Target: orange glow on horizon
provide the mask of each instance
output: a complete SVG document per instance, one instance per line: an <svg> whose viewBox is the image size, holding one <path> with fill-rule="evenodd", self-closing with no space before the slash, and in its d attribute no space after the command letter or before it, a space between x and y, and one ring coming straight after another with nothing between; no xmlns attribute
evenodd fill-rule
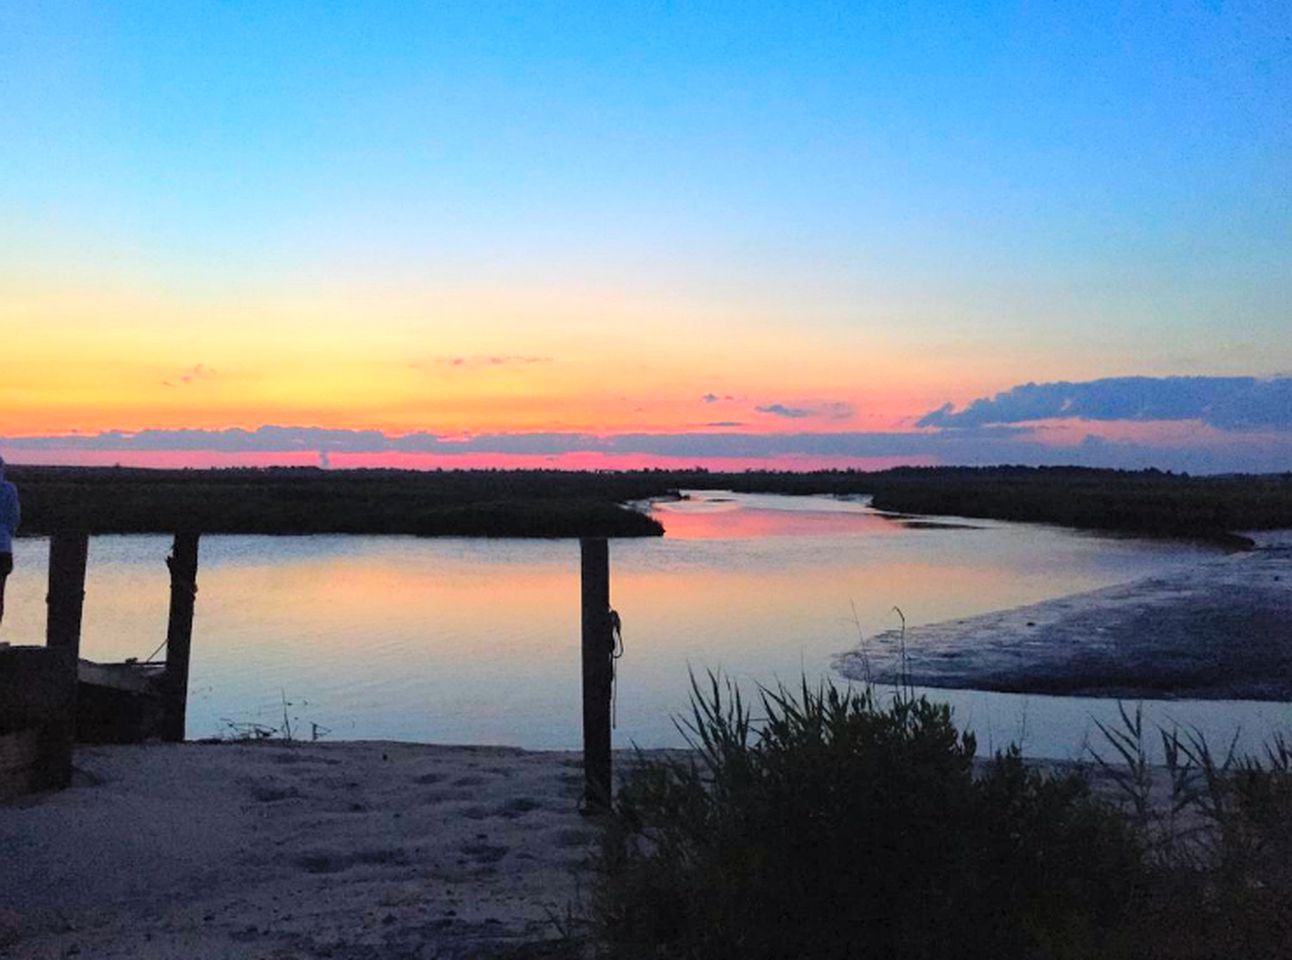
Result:
<svg viewBox="0 0 1292 960"><path fill-rule="evenodd" d="M0 276L0 328L24 333L8 337L0 365L0 436L18 437L151 429L254 429L265 424L443 434L542 432L697 432L730 422L749 433L900 430L947 399L961 399L1000 385L965 373L963 360L929 355L922 344L905 344L889 326L862 325L857 331L806 332L788 345L784 329L740 311L662 302L654 312L620 291L421 288L382 290L310 276L312 295L300 294L302 278L285 277L277 288L195 289L112 271L96 285L78 266L79 287L55 278ZM810 412L795 419L757 411L777 405ZM946 396L949 381L962 396Z"/></svg>

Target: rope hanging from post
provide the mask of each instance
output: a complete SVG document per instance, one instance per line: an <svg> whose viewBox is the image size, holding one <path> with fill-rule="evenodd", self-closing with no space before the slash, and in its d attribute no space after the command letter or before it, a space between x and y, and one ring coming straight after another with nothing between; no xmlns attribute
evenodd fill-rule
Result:
<svg viewBox="0 0 1292 960"><path fill-rule="evenodd" d="M624 652L624 646L622 632L622 621L618 612L612 608L609 612L611 631L610 657L611 661L611 726L613 730L617 725L617 670L616 661L622 657Z"/></svg>
<svg viewBox="0 0 1292 960"><path fill-rule="evenodd" d="M166 556L165 561L173 590L186 590L192 597L196 598L198 587L195 578L185 581L176 569L175 564L175 555L173 550ZM141 663L148 664L157 662L156 657L166 646L170 637L166 637Z"/></svg>

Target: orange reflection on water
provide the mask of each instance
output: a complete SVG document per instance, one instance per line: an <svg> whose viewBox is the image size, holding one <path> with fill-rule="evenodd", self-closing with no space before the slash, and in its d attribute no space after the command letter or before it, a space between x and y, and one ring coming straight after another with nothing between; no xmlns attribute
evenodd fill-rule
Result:
<svg viewBox="0 0 1292 960"><path fill-rule="evenodd" d="M682 540L736 540L794 536L883 535L901 532L895 524L859 509L854 512L801 509L750 509L736 500L707 495L700 501L662 502L654 505L655 517L664 525L666 538Z"/></svg>
<svg viewBox="0 0 1292 960"><path fill-rule="evenodd" d="M361 650L372 636L392 629L427 638L457 637L481 632L493 620L504 624L520 613L532 621L553 622L578 618L578 546L567 542L568 561L564 563L489 563L467 551L443 555L435 541L400 538L379 552L346 550L347 537L317 538L319 542L341 542L341 548L318 557L282 558L278 563L247 561L208 566L202 574L203 598L214 606L211 617L228 617L230 623L280 624L284 629L327 622L336 628L316 638L337 645L336 653ZM219 629L220 620L212 620L211 629Z"/></svg>

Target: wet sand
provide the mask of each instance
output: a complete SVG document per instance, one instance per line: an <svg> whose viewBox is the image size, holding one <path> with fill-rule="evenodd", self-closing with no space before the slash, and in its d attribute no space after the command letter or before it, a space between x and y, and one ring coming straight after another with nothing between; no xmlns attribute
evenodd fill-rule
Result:
<svg viewBox="0 0 1292 960"><path fill-rule="evenodd" d="M28 959L74 956L107 960L248 958L535 957L559 932L551 918L564 916L591 854L597 824L577 812L583 777L578 754L372 742L299 744L263 742L80 748L75 786L0 809L0 957Z"/></svg>
<svg viewBox="0 0 1292 960"><path fill-rule="evenodd" d="M916 686L1044 694L1146 698L1292 700L1292 531L1254 533L1255 549L1210 560L1179 572L977 617L909 628L905 633L906 677ZM851 679L893 683L903 676L901 632L888 631L835 658L836 669Z"/></svg>

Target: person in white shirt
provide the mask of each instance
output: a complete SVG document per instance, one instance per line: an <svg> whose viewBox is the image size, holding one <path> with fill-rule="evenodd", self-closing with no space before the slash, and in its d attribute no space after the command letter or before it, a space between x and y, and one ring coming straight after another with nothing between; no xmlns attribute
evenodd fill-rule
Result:
<svg viewBox="0 0 1292 960"><path fill-rule="evenodd" d="M8 576L13 570L12 542L21 521L21 512L19 498L15 486L4 478L4 461L0 456L0 622L3 622L5 588Z"/></svg>

